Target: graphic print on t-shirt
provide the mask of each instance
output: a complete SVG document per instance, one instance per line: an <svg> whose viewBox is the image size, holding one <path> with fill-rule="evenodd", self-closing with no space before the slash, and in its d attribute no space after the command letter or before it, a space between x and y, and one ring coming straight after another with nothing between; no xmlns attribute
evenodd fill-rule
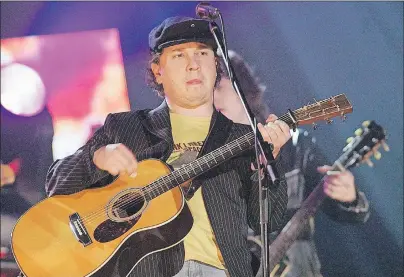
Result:
<svg viewBox="0 0 404 277"><path fill-rule="evenodd" d="M203 141L198 141L200 142L179 143L175 143L173 152L167 162L169 164L175 169L177 169L183 165L187 164L195 160L198 154L202 147L203 143Z"/></svg>

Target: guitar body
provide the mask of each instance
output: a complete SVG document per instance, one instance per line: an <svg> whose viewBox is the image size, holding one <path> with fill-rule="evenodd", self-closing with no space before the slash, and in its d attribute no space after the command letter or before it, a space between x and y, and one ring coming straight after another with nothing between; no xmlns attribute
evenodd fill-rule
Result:
<svg viewBox="0 0 404 277"><path fill-rule="evenodd" d="M146 160L138 163L138 173L136 177L120 177L108 186L101 188L88 189L74 194L53 196L39 203L26 212L18 221L12 233L12 247L15 258L22 272L28 277L52 277L109 276L119 256L128 254L128 246L131 246L129 260L131 264L127 266L127 274L133 269L140 260L149 254L169 248L179 243L191 229L193 222L192 216L185 202L180 187L176 187L149 201L142 197L141 189L160 177L171 172L167 165L157 160Z"/></svg>

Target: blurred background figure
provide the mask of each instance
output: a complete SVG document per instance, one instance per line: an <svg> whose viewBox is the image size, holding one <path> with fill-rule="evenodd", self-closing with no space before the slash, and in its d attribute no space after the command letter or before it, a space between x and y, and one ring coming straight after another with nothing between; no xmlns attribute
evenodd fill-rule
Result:
<svg viewBox="0 0 404 277"><path fill-rule="evenodd" d="M26 200L32 204L36 203L45 197L43 185L46 174L46 168L53 162L51 144L53 136L53 129L52 118L46 106L46 89L41 77L34 69L25 65L17 63L11 63L1 68L1 116L2 128L1 139L2 145L1 158L3 163L7 163L16 158L20 158L21 162L21 171L16 180L16 189Z"/></svg>
<svg viewBox="0 0 404 277"><path fill-rule="evenodd" d="M48 169L55 160L64 157L83 145L104 120L108 113L129 110L126 83L118 33L116 29L109 29L85 32L55 35L20 37L1 40L1 203L1 259L12 263L13 259L10 247L11 232L18 218L33 205L45 198L44 185Z"/></svg>
<svg viewBox="0 0 404 277"><path fill-rule="evenodd" d="M18 218L33 205L45 198L44 182L48 167L53 163L52 152L53 124L51 116L46 106L46 91L44 83L38 73L32 68L26 65L15 62L11 59L2 60L1 77L1 175L1 205L0 209L1 221L1 259L9 262L13 260L10 243L12 230ZM11 263L7 263L9 272L14 272L15 266Z"/></svg>
<svg viewBox="0 0 404 277"><path fill-rule="evenodd" d="M315 145L315 138L310 136L307 131L299 128L292 134L292 138L281 150L283 168L288 186L288 212L284 223L289 220L300 207L304 200L319 182L323 176L317 171L317 167L329 163ZM300 277L321 277L321 267L313 239L314 227L314 221L312 217L307 223L304 230L288 251L284 260L287 266L282 268L273 276ZM244 61L242 57L233 51L229 51L229 56L235 76L239 83L240 89L244 94L247 102L258 122L264 123L269 114L269 109L263 98L265 86L261 84L250 66ZM369 216L369 204L364 194L357 190L356 195L356 200L350 203L341 202L327 198L322 205L322 210L331 218L339 222L360 223L366 222ZM227 117L237 123L249 124L241 102L230 81L223 60L221 64L225 73L216 90L214 96L215 107ZM259 234L253 234L250 229L250 239L252 247L254 269L258 272L260 255L259 248ZM272 234L274 239L277 234Z"/></svg>

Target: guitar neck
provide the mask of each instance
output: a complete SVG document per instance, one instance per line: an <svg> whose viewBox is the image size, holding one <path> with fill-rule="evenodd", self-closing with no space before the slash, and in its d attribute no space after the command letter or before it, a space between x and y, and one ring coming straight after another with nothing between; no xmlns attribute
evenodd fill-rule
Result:
<svg viewBox="0 0 404 277"><path fill-rule="evenodd" d="M255 136L254 132L250 132L237 139L213 151L174 171L170 174L164 176L158 179L144 188L144 194L146 199L150 200L175 187L206 172L224 162L232 158L253 147L255 143ZM278 118L292 127L294 125L293 121L288 114L286 114Z"/></svg>
<svg viewBox="0 0 404 277"><path fill-rule="evenodd" d="M215 167L221 163L229 159L238 155L242 152L253 147L255 140L255 135L253 131L215 150L176 170L169 174L162 177L145 187L144 186L143 192L146 199L150 200L170 190L179 185L204 173ZM343 115L352 111L352 107L344 94L341 94L322 101L318 101L314 104L286 113L277 119L284 121L291 128L296 128L298 125L311 124L318 120L328 119L334 116Z"/></svg>
<svg viewBox="0 0 404 277"><path fill-rule="evenodd" d="M309 218L314 215L326 196L324 193L322 188L323 182L322 182L318 185L317 185L309 197L305 200L300 209L296 212L292 218L282 230L281 232L270 246L269 257L270 273L278 262L279 263L289 248L298 237L302 230L305 226Z"/></svg>
<svg viewBox="0 0 404 277"><path fill-rule="evenodd" d="M270 271L271 272L276 264L282 259L288 249L293 243L301 232L310 216L314 215L326 196L323 190L324 178L314 189L309 196L303 203L301 207L286 225L281 232L273 242L270 247L269 259ZM385 132L382 127L378 125L373 121L365 121L362 125L364 128L360 130L354 139L353 137L344 148L343 153L333 164L331 171L343 171L369 160L370 156L383 144L386 151L390 151L388 147L385 143Z"/></svg>
<svg viewBox="0 0 404 277"><path fill-rule="evenodd" d="M186 165L179 168L167 175L161 177L144 188L143 191L146 199L150 200L179 185L204 173L225 161L235 156L252 147L254 143L254 133L251 132L203 156Z"/></svg>
<svg viewBox="0 0 404 277"><path fill-rule="evenodd" d="M327 197L323 190L324 178L323 178L312 191L292 218L286 225L281 232L273 242L270 247L269 259L270 271L271 272L276 264L279 263L289 248L298 237L302 230L305 226L310 217L315 214L325 198ZM336 162L331 170L333 171L341 168L341 163Z"/></svg>

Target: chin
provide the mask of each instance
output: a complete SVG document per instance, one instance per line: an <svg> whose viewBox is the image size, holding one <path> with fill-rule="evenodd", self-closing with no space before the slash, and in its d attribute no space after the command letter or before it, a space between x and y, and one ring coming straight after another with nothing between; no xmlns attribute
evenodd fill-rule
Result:
<svg viewBox="0 0 404 277"><path fill-rule="evenodd" d="M194 109L206 104L209 103L209 100L204 98L203 99L199 98L197 99L187 99L187 100L183 102L185 108L186 107L192 109Z"/></svg>

